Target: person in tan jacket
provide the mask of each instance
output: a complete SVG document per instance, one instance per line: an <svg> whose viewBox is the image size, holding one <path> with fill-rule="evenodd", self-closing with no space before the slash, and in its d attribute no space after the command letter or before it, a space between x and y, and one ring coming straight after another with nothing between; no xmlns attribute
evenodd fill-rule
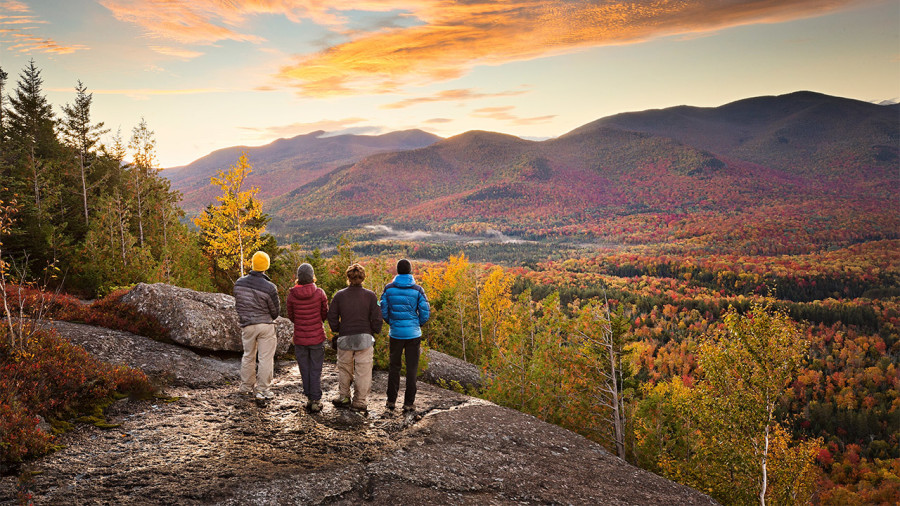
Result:
<svg viewBox="0 0 900 506"><path fill-rule="evenodd" d="M346 271L348 287L337 292L333 297L328 311L327 318L330 328L336 335L331 346L337 350L337 362L339 377L339 397L332 401L336 407L348 407L352 410L367 414L367 397L371 388L375 337L381 330L383 321L376 294L370 290L363 288L362 284L366 276L365 269L358 263L348 267ZM351 381L354 387L353 398L349 397Z"/></svg>

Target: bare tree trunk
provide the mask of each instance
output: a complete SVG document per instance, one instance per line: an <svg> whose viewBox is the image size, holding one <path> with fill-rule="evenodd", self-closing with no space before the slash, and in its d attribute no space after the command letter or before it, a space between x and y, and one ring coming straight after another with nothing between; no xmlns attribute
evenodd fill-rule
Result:
<svg viewBox="0 0 900 506"><path fill-rule="evenodd" d="M86 227L89 227L89 219L88 206L87 193L86 178L84 162L84 156L83 152L79 151L80 168L82 188L85 223Z"/></svg>
<svg viewBox="0 0 900 506"><path fill-rule="evenodd" d="M765 427L764 438L764 448L762 456L761 469L762 473L761 482L761 488L759 498L761 506L766 506L765 496L767 491L767 458L769 449L770 435L770 427L772 419L772 412L775 406L771 406L768 411L768 420Z"/></svg>
<svg viewBox="0 0 900 506"><path fill-rule="evenodd" d="M462 297L460 294L458 301L459 303L459 316L461 335L463 360L467 362L466 351L466 341L465 336L464 317Z"/></svg>
<svg viewBox="0 0 900 506"><path fill-rule="evenodd" d="M165 202L161 213L162 215L163 238L164 240L163 248L163 253L165 268L165 274L166 282L169 283L171 275L170 260L168 244L167 237L167 215L166 211Z"/></svg>
<svg viewBox="0 0 900 506"><path fill-rule="evenodd" d="M244 275L244 255L243 242L241 222L240 217L236 220L238 232L239 255L240 273L241 277L245 276Z"/></svg>
<svg viewBox="0 0 900 506"><path fill-rule="evenodd" d="M33 186L35 198L35 202L38 212L38 216L40 217L42 213L42 209L40 195L38 176L38 170L35 162L34 145L34 141L32 141L30 148L30 160L33 173Z"/></svg>
<svg viewBox="0 0 900 506"><path fill-rule="evenodd" d="M127 261L125 245L125 228L123 212L124 212L121 200L121 196L118 189L116 191L116 211L119 230L121 249L122 262L124 267L127 267Z"/></svg>
<svg viewBox="0 0 900 506"><path fill-rule="evenodd" d="M475 290L476 294L476 304L478 321L479 335L479 342L483 347L484 343L483 326L482 319L480 297L479 281L476 280Z"/></svg>

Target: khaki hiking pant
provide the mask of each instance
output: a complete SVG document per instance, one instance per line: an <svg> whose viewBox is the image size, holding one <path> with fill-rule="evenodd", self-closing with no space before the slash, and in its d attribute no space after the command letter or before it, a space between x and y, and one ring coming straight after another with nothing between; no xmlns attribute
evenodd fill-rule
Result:
<svg viewBox="0 0 900 506"><path fill-rule="evenodd" d="M349 398L351 378L354 386L354 394L352 398L352 407L367 408L366 400L371 388L374 353L374 345L365 349L356 351L341 349L337 349L337 365L339 376L339 398Z"/></svg>
<svg viewBox="0 0 900 506"><path fill-rule="evenodd" d="M241 367L241 391L252 391L255 383L256 391L265 395L270 393L269 389L273 379L274 359L277 343L275 327L272 323L250 325L242 328L243 353ZM257 372L257 353L259 364Z"/></svg>

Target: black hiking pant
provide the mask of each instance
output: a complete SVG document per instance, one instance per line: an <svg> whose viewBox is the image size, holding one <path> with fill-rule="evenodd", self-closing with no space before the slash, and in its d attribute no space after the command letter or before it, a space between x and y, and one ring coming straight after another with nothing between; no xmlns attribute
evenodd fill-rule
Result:
<svg viewBox="0 0 900 506"><path fill-rule="evenodd" d="M414 405L417 389L416 384L421 338L405 339L390 338L390 359L387 398L388 402L396 402L400 384L401 360L404 351L406 356L406 385L404 395L404 405Z"/></svg>

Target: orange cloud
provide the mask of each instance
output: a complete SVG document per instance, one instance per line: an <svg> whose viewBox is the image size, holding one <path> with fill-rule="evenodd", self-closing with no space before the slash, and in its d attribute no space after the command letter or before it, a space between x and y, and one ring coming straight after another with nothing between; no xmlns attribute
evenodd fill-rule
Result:
<svg viewBox="0 0 900 506"><path fill-rule="evenodd" d="M149 46L150 49L158 53L187 60L201 56L205 53L185 49L166 46Z"/></svg>
<svg viewBox="0 0 900 506"><path fill-rule="evenodd" d="M252 33L252 18L262 15L280 15L296 23L312 22L330 29L333 35L347 40L316 54L299 56L274 76L279 85L294 87L301 94L313 96L395 92L407 87L459 78L478 65L495 65L577 51L588 47L632 43L669 35L692 35L744 24L778 22L821 14L858 4L866 0L466 0L233 0L99 0L117 19L139 25L149 36L189 44L209 45L225 40L259 43L265 40L262 34ZM408 20L400 28L384 22L363 31L347 29L353 16L358 12L385 13ZM393 105L406 108L405 101Z"/></svg>
<svg viewBox="0 0 900 506"><path fill-rule="evenodd" d="M316 96L356 93L390 93L407 86L422 85L460 77L477 65L493 65L576 51L587 47L638 42L660 36L706 32L736 25L762 22L771 23L821 14L858 3L862 0L752 0L723 2L719 0L637 0L614 2L519 0L481 1L421 0L407 3L404 9L422 21L422 25L365 34L316 54L298 58L294 64L283 67L276 77L284 84L296 87L301 94Z"/></svg>
<svg viewBox="0 0 900 506"><path fill-rule="evenodd" d="M318 131L337 132L355 128L358 133L365 131L378 131L379 127L349 127L352 125L367 121L365 118L352 117L336 120L326 120L315 122L302 123L298 122L293 124L258 128L256 127L242 127L243 129L259 134L261 138L266 138L279 137L286 138Z"/></svg>
<svg viewBox="0 0 900 506"><path fill-rule="evenodd" d="M0 11L5 12L30 12L28 5L20 1L12 0L7 0L3 1L0 1Z"/></svg>
<svg viewBox="0 0 900 506"><path fill-rule="evenodd" d="M397 109L404 108L423 103L449 101L460 101L485 98L494 98L520 95L526 93L528 90L519 90L491 93L485 93L476 91L472 89L452 89L443 91L431 96L421 97L417 97L382 105L381 108L386 109Z"/></svg>
<svg viewBox="0 0 900 506"><path fill-rule="evenodd" d="M529 125L549 122L557 115L549 115L527 118L518 117L510 113L515 108L512 106L504 106L502 107L492 107L477 109L472 114L473 117L498 120L508 122L517 125Z"/></svg>
<svg viewBox="0 0 900 506"><path fill-rule="evenodd" d="M12 43L5 49L24 53L39 52L54 54L69 54L79 50L90 49L83 45L62 45L51 39L37 36L26 30L32 30L36 29L35 25L48 24L30 13L29 5L13 0L0 1L0 12L9 13L18 13L14 15L0 14L0 25L5 27L0 30L0 34L4 35L4 41Z"/></svg>
<svg viewBox="0 0 900 506"><path fill-rule="evenodd" d="M258 43L264 41L264 37L248 32L245 26L250 17L267 14L283 15L293 22L300 23L307 20L322 25L332 27L341 27L348 21L339 11L344 10L361 10L373 12L386 12L398 9L409 2L395 0L342 2L339 6L326 0L100 0L101 4L112 12L117 19L139 25L152 37L168 39L187 44L211 44L224 40L231 40Z"/></svg>

